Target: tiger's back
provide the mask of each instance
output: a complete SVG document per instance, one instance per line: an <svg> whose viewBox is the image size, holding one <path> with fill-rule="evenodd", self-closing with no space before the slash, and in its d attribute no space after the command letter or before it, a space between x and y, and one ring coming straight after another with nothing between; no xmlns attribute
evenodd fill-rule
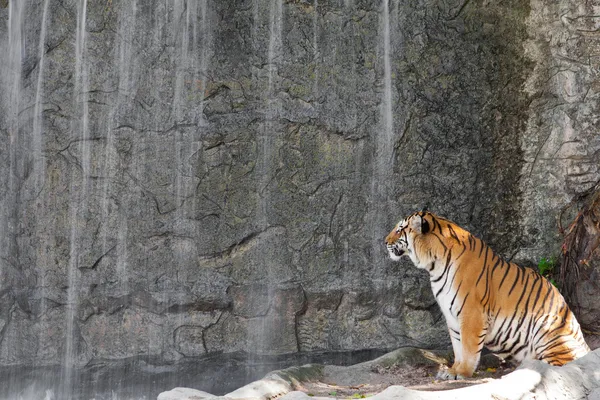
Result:
<svg viewBox="0 0 600 400"><path fill-rule="evenodd" d="M559 292L550 282L535 271L504 260L482 241L452 222L429 213L416 213L399 223L386 239L386 244L393 260L407 254L417 267L428 270L433 293L446 319L455 354L456 363L444 378L471 376L479 360L480 353L484 345L494 352L502 356L510 355L519 361L528 358L540 359L554 365L561 365L587 354L589 350L576 319Z"/></svg>

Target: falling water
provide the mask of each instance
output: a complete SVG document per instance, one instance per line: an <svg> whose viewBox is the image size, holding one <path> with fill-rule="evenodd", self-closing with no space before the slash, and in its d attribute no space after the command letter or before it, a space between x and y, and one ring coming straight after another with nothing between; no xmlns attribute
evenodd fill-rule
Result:
<svg viewBox="0 0 600 400"><path fill-rule="evenodd" d="M49 0L44 0L41 30L38 48L39 59L34 110L33 125L33 153L34 169L33 173L35 178L34 187L40 188L44 185L45 169L45 164L43 152L42 122L43 116L42 104L43 90L42 86L44 74L45 58L45 44L47 28L46 24L48 13Z"/></svg>
<svg viewBox="0 0 600 400"><path fill-rule="evenodd" d="M6 122L9 138L9 151L8 190L5 196L5 202L0 212L1 231L2 239L0 253L0 274L3 273L4 264L12 261L16 253L14 236L17 222L17 207L18 185L17 180L20 174L18 160L20 142L19 135L20 124L19 119L19 111L21 95L21 84L23 51L22 32L24 6L21 2L9 2L8 39L8 57L1 62L8 68L3 84L8 89L4 94L6 102ZM0 285L6 284L0 281Z"/></svg>
<svg viewBox="0 0 600 400"><path fill-rule="evenodd" d="M393 141L393 126L392 103L391 67L390 58L390 28L388 0L383 0L384 6L383 16L384 32L384 36L383 40L384 44L384 97L382 115L383 113L384 126L383 135L381 135L380 150L386 149L382 162L385 167L391 159L391 145Z"/></svg>
<svg viewBox="0 0 600 400"><path fill-rule="evenodd" d="M90 158L89 129L88 91L89 85L85 60L86 19L87 15L87 0L80 0L77 5L77 16L75 58L74 109L76 114L73 124L73 133L79 133L78 143L81 172L81 182L77 179L76 174L72 175L70 191L71 196L70 203L71 230L69 263L68 268L67 313L65 354L62 387L61 386L62 396L70 399L72 394L78 344L75 322L78 304L78 271L80 224L84 224L89 182Z"/></svg>
<svg viewBox="0 0 600 400"><path fill-rule="evenodd" d="M197 122L196 111L193 104L194 95L203 98L198 92L198 77L197 73L198 65L198 28L197 24L198 16L198 5L197 1L180 0L175 3L173 20L177 25L179 45L175 53L175 85L173 107L174 123L183 127L175 129L174 137L175 181L174 201L176 209L175 216L175 223L176 229L185 230L185 226L187 201L195 188L191 179L192 174L188 161L192 151L196 151L199 143L185 126L191 126ZM180 269L185 262L186 254L184 249L177 245L174 249L177 264Z"/></svg>
<svg viewBox="0 0 600 400"><path fill-rule="evenodd" d="M43 84L45 60L45 41L46 41L49 0L44 0L41 28L38 47L38 73L36 86L34 112L33 119L33 128L32 149L34 186L35 190L41 190L45 182L45 157L43 153L43 149L44 143L42 133L43 109L42 105L43 91ZM46 274L43 270L38 274L39 280L38 284L42 291L41 300L41 310L46 310L47 304L46 285ZM40 317L41 333L38 338L38 346L41 348L45 345L46 335L49 325L47 319ZM43 255L35 261L41 270L43 263L39 263L38 260L44 259ZM48 393L45 400L52 399ZM45 209L48 204L44 204Z"/></svg>
<svg viewBox="0 0 600 400"><path fill-rule="evenodd" d="M21 85L23 50L22 34L23 30L23 17L24 5L20 2L9 2L8 35L8 48L2 49L7 53L7 57L0 57L0 66L3 72L0 76L2 102L0 106L4 106L4 115L0 114L0 118L4 116L9 140L7 152L9 156L9 166L8 171L3 171L2 184L6 183L7 192L0 196L2 203L0 209L0 291L11 291L10 272L13 267L17 253L16 240L18 188L19 186L17 181L19 174L17 159L19 151L19 131L20 127L19 114L22 87ZM7 350L5 354L11 358L18 357L18 352L14 347L14 343L6 343ZM11 339L3 334L3 342Z"/></svg>
<svg viewBox="0 0 600 400"><path fill-rule="evenodd" d="M209 33L210 31L208 23L208 15L207 0L200 0L201 24L202 39L201 46L200 73L199 88L201 99L199 113L201 127L207 124L204 120L205 95L207 87L208 75L209 51L210 41Z"/></svg>
<svg viewBox="0 0 600 400"><path fill-rule="evenodd" d="M120 111L132 102L132 94L135 83L136 59L133 53L134 34L136 25L137 1L133 0L124 4L124 8L119 17L118 42L115 51L114 62L118 67L118 85L117 98L109 113L108 121L105 125L106 139L102 169L101 174L104 178L102 190L102 220L105 225L102 237L102 254L106 254L116 246L117 253L117 263L116 268L122 291L126 291L128 286L127 255L127 217L118 216L118 226L114 226L114 218L111 214L110 203L113 195L112 184L118 167L115 143L115 130L119 127L122 115ZM116 228L117 233L116 244L109 243L110 236ZM117 213L121 212L120 207Z"/></svg>
<svg viewBox="0 0 600 400"><path fill-rule="evenodd" d="M382 32L381 36L383 48L383 96L381 106L381 128L377 134L375 146L374 175L372 190L372 201L376 203L372 205L372 210L375 214L372 219L372 249L373 265L381 266L386 256L382 250L382 241L386 228L385 224L387 208L386 204L392 195L389 185L389 173L393 164L393 145L394 141L393 132L393 123L392 104L393 100L392 91L392 83L390 55L391 51L390 38L390 17L388 0L382 0L383 4L382 11Z"/></svg>
<svg viewBox="0 0 600 400"><path fill-rule="evenodd" d="M319 94L319 56L318 37L319 33L318 20L318 0L314 0L313 7L313 38L313 58L314 70L313 91L313 95L318 98Z"/></svg>
<svg viewBox="0 0 600 400"><path fill-rule="evenodd" d="M174 2L173 29L174 32L180 32L175 38L179 37L180 42L175 55L175 66L174 70L175 74L175 83L173 103L173 117L176 123L183 123L185 116L185 101L184 97L185 83L187 76L190 59L189 52L190 7L186 0L177 0ZM177 170L179 165L177 162L176 166Z"/></svg>
<svg viewBox="0 0 600 400"><path fill-rule="evenodd" d="M21 95L21 84L23 49L22 36L24 3L12 1L9 4L9 73L10 77L9 82L10 87L8 96L9 103L8 120L8 126L10 138L10 172L9 193L15 193L16 189L16 180L18 176L18 168L17 163L19 139L19 110Z"/></svg>
<svg viewBox="0 0 600 400"><path fill-rule="evenodd" d="M257 138L257 164L258 186L257 229L264 231L269 227L269 217L271 202L271 192L270 185L273 178L274 152L278 128L279 108L276 93L276 80L278 76L278 64L280 60L282 45L283 0L271 0L269 16L269 38L267 67L268 71L268 83L265 100L266 104L265 119L263 127ZM277 327L273 326L273 315L268 315L261 318L261 323L257 328L257 332L253 332L257 341L255 349L258 353L268 353L272 348L272 334ZM267 286L269 304L273 303L276 283L271 264L267 262L267 269L264 282Z"/></svg>
<svg viewBox="0 0 600 400"><path fill-rule="evenodd" d="M254 0L252 1L253 5L253 21L252 40L255 52L258 48L259 38L260 15L260 0Z"/></svg>
<svg viewBox="0 0 600 400"><path fill-rule="evenodd" d="M263 230L268 227L269 189L269 185L271 178L271 168L273 164L273 148L275 143L276 125L276 119L278 115L278 106L275 94L275 80L278 75L277 63L280 57L282 28L283 10L282 0L271 0L270 7L269 40L267 69L268 67L268 86L267 88L265 122L262 134L259 138L259 166L258 170L260 182L259 189L259 202L258 215L259 227Z"/></svg>

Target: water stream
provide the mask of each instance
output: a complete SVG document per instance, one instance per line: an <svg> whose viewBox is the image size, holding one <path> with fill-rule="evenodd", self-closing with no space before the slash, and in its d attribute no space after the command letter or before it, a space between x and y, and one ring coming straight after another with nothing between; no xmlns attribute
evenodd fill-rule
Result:
<svg viewBox="0 0 600 400"><path fill-rule="evenodd" d="M67 273L67 299L65 345L63 366L62 385L59 398L70 399L73 388L74 376L76 372L79 341L76 321L79 302L79 267L81 247L81 230L85 223L89 189L90 167L89 110L88 106L89 90L89 80L86 59L86 40L87 0L80 0L77 4L77 20L75 46L75 60L73 105L74 115L72 126L73 137L71 144L74 148L76 162L78 167L72 171L70 190L70 224L71 228L69 261Z"/></svg>
<svg viewBox="0 0 600 400"><path fill-rule="evenodd" d="M393 192L390 173L393 169L394 129L394 119L392 111L393 104L391 59L390 17L389 0L382 0L380 37L383 63L383 87L380 114L380 129L377 134L375 142L374 172L371 191L373 204L372 229L372 260L375 270L382 271L381 265L385 265L386 256L382 250L382 241L386 233L387 204ZM381 276L377 278L385 285L385 277Z"/></svg>
<svg viewBox="0 0 600 400"><path fill-rule="evenodd" d="M38 73L36 86L33 125L33 146L32 151L33 162L34 186L39 189L44 185L45 173L45 157L43 153L44 144L42 131L43 111L43 90L45 59L45 45L47 33L48 10L50 0L44 0L43 11L41 26L40 37L38 47L38 56L39 60L38 67Z"/></svg>
<svg viewBox="0 0 600 400"><path fill-rule="evenodd" d="M261 230L265 229L270 225L268 219L270 203L269 187L272 179L272 169L274 153L273 154L277 133L277 120L279 113L279 107L276 92L277 88L276 83L278 76L278 64L280 60L282 48L281 38L282 32L283 9L282 0L270 0L269 23L269 40L267 60L268 76L268 83L265 100L266 104L264 127L261 137L259 139L258 173L260 181L259 205L258 210L258 224Z"/></svg>
<svg viewBox="0 0 600 400"><path fill-rule="evenodd" d="M6 113L6 126L9 140L8 147L9 168L7 172L7 190L5 194L5 205L0 212L1 245L0 254L0 274L4 274L4 270L15 263L15 257L17 253L16 244L11 235L16 232L17 222L17 203L19 196L19 177L22 177L22 165L23 161L18 158L19 149L23 143L20 134L21 121L19 115L22 89L21 84L23 51L23 28L25 4L20 2L10 2L8 13L8 56L2 60L2 64L5 69L3 86L8 89L2 95L5 101Z"/></svg>
<svg viewBox="0 0 600 400"><path fill-rule="evenodd" d="M313 55L314 72L313 89L313 96L318 100L319 94L319 47L318 43L319 35L319 9L318 0L313 0L313 16L312 27L313 33L312 37Z"/></svg>
<svg viewBox="0 0 600 400"><path fill-rule="evenodd" d="M270 218L272 203L272 191L274 176L273 172L276 156L275 152L276 144L279 133L279 105L277 94L279 77L278 72L282 49L283 0L269 0L269 37L266 69L267 67L267 86L264 99L265 106L263 127L257 136L257 165L256 169L258 185L258 200L256 222L256 228L260 231L265 231L270 225ZM279 321L274 314L273 306L277 283L271 262L266 261L262 284L266 285L268 306L267 315L263 316L257 326L249 332L249 345L256 348L258 354L268 354L274 350L274 331L278 329L276 325Z"/></svg>

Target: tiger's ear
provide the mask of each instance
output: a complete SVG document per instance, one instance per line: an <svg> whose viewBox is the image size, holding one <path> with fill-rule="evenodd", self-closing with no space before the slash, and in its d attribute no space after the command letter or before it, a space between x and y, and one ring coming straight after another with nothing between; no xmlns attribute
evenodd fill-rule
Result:
<svg viewBox="0 0 600 400"><path fill-rule="evenodd" d="M422 215L416 215L411 219L410 224L411 228L415 231L422 234L426 234L430 229L429 222L425 219L424 219Z"/></svg>
<svg viewBox="0 0 600 400"><path fill-rule="evenodd" d="M429 222L425 219L422 216L421 218L421 233L424 234L428 233L430 230Z"/></svg>

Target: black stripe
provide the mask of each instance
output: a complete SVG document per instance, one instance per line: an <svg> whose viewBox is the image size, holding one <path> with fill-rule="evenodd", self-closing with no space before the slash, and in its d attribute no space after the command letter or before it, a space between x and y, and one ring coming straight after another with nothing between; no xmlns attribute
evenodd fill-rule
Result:
<svg viewBox="0 0 600 400"><path fill-rule="evenodd" d="M509 264L506 269L506 271L502 279L498 288L499 289L501 288L507 276L511 269L511 265Z"/></svg>
<svg viewBox="0 0 600 400"><path fill-rule="evenodd" d="M523 283L526 271L524 267L517 265L521 270L523 273L523 275L521 277L521 283Z"/></svg>
<svg viewBox="0 0 600 400"><path fill-rule="evenodd" d="M509 322L509 326L512 326L512 324L514 320L517 315L519 309L519 305L521 302L528 288L527 285L529 278L527 276L527 280L522 291L521 295L518 300L514 305L515 309ZM516 326L515 331L516 331L520 328Z"/></svg>
<svg viewBox="0 0 600 400"><path fill-rule="evenodd" d="M462 280L458 287L454 296L450 304L450 311L452 311L452 308L455 300L459 292L460 288L462 284Z"/></svg>
<svg viewBox="0 0 600 400"><path fill-rule="evenodd" d="M499 344L501 337L504 332L502 330L507 321L507 319L505 318L499 328L496 334L492 339L491 337L492 340L489 345L496 346Z"/></svg>
<svg viewBox="0 0 600 400"><path fill-rule="evenodd" d="M550 317L548 314L542 314L541 319L541 324L540 324L535 332L532 336L534 338L536 338L541 329L544 327ZM543 337L547 332L545 334L540 337L536 339L535 340L536 344L540 341L541 341ZM537 320L536 323L537 325Z"/></svg>
<svg viewBox="0 0 600 400"><path fill-rule="evenodd" d="M509 338L510 338L517 332L513 332L513 330L509 323L509 328L507 332L505 332L504 336L501 338L500 342L507 342Z"/></svg>
<svg viewBox="0 0 600 400"><path fill-rule="evenodd" d="M535 332L532 337L536 338L541 329L544 327L548 320L552 311L553 307L555 294L551 287L548 287L548 282L545 287L548 289L547 293L542 302L541 313L543 314L538 318L543 318L542 322ZM545 310L546 300L550 295L550 301L548 311ZM542 336L536 339L536 343L540 341L547 333L546 331ZM537 322L539 319L535 321L537 325Z"/></svg>
<svg viewBox="0 0 600 400"><path fill-rule="evenodd" d="M487 247L481 239L478 239L479 243L480 241L481 247L478 257L480 258L482 254L484 247L487 249L488 245Z"/></svg>
<svg viewBox="0 0 600 400"><path fill-rule="evenodd" d="M440 233L442 233L442 229L440 224L437 218L432 218L432 220L434 224L434 228L432 228L432 232L433 231L436 229L438 229Z"/></svg>
<svg viewBox="0 0 600 400"><path fill-rule="evenodd" d="M561 337L566 336L570 336L572 335L571 331L566 334L556 336L552 336L555 334L559 331L563 330L565 324L564 320L561 324L554 328L550 330L548 330L539 338L538 342L542 340L542 344L539 345L542 346L545 344L551 343ZM543 342L542 339L547 336L552 337L554 337L548 342Z"/></svg>
<svg viewBox="0 0 600 400"><path fill-rule="evenodd" d="M458 241L460 242L459 238L458 237L451 225L448 225L448 229L450 233L450 235Z"/></svg>
<svg viewBox="0 0 600 400"><path fill-rule="evenodd" d="M517 272L517 276L516 277L508 294L509 297L510 295L515 288L519 279L519 278L521 274L521 270L520 268L516 268Z"/></svg>
<svg viewBox="0 0 600 400"><path fill-rule="evenodd" d="M534 290L536 285L539 281L540 280L536 277L540 275L535 274L533 277L536 280L532 283L531 288L525 287L523 293L528 290L529 290L529 295L525 303L523 316L520 319L517 325L517 330L519 330L526 318L532 314L529 310L529 303ZM529 276L528 275L527 280L529 280ZM541 284L540 282L540 286L541 288Z"/></svg>
<svg viewBox="0 0 600 400"><path fill-rule="evenodd" d="M450 264L451 255L451 251L449 251L448 254L446 261L446 264L444 270L440 276L439 277L432 280L431 281L431 282L436 283L448 272Z"/></svg>
<svg viewBox="0 0 600 400"><path fill-rule="evenodd" d="M469 234L468 239L469 243L469 247L470 251L473 251L474 241L473 235L471 234Z"/></svg>
<svg viewBox="0 0 600 400"><path fill-rule="evenodd" d="M521 341L521 332L518 332L517 336L516 336L515 340L511 346L504 351L506 351L512 354L514 354L513 351L517 345L517 344L521 344L520 339Z"/></svg>
<svg viewBox="0 0 600 400"><path fill-rule="evenodd" d="M512 352L512 354L516 355L520 352L524 350L528 345L528 343L525 343L523 344Z"/></svg>
<svg viewBox="0 0 600 400"><path fill-rule="evenodd" d="M457 313L457 319L458 317L461 313L463 308L466 303L468 297L470 293L469 291L465 297L465 298L461 307Z"/></svg>
<svg viewBox="0 0 600 400"><path fill-rule="evenodd" d="M466 245L462 243L460 244L463 246L463 250L461 252L456 258L457 261L465 252L466 250Z"/></svg>
<svg viewBox="0 0 600 400"><path fill-rule="evenodd" d="M497 257L498 259L492 268L491 276L493 279L493 275L496 269L501 263L503 261L501 257L497 256L494 252L493 255Z"/></svg>
<svg viewBox="0 0 600 400"><path fill-rule="evenodd" d="M539 309L538 304L541 293L541 292L543 285L543 281L541 281L540 282L539 279L535 282L538 282L539 281L539 285L538 290L535 297L534 298L532 306L532 310L534 310ZM541 278L540 276L540 279L544 279L545 278Z"/></svg>
<svg viewBox="0 0 600 400"><path fill-rule="evenodd" d="M545 301L550 294L550 301L547 313L543 306L542 308L543 321L542 322L533 335L534 338L536 338L538 334L548 321L553 310L555 294L552 286L548 287L549 282L547 282L548 293L544 300L543 305L545 305ZM545 331L540 337L536 339L536 343L542 340L550 331Z"/></svg>
<svg viewBox="0 0 600 400"><path fill-rule="evenodd" d="M446 274L446 276L444 280L444 282L441 287L438 291L435 296L437 298L438 296L445 287L448 281L448 278L449 274ZM452 252L449 252L448 263L450 260L450 253ZM455 277L456 275L456 271L454 275Z"/></svg>
<svg viewBox="0 0 600 400"><path fill-rule="evenodd" d="M544 356L544 358L553 358L567 355L571 355L570 360L574 359L574 357L572 355L572 350L570 349L565 350L560 352L551 353Z"/></svg>
<svg viewBox="0 0 600 400"><path fill-rule="evenodd" d="M571 335L572 334L568 333L567 334L559 335L554 337L547 342L546 342L541 345L543 347L537 346L535 349L536 353L540 354L546 351L556 347L564 344L564 341L560 341L560 339L567 337L567 338L571 336Z"/></svg>
<svg viewBox="0 0 600 400"><path fill-rule="evenodd" d="M444 249L444 254L448 249L446 245L445 245L443 241L437 234L433 234L434 238L435 236L439 241L441 245Z"/></svg>
<svg viewBox="0 0 600 400"><path fill-rule="evenodd" d="M483 262L482 270L476 282L476 285L477 287L483 275L486 270L487 259L488 251L489 248L486 245L486 250Z"/></svg>

